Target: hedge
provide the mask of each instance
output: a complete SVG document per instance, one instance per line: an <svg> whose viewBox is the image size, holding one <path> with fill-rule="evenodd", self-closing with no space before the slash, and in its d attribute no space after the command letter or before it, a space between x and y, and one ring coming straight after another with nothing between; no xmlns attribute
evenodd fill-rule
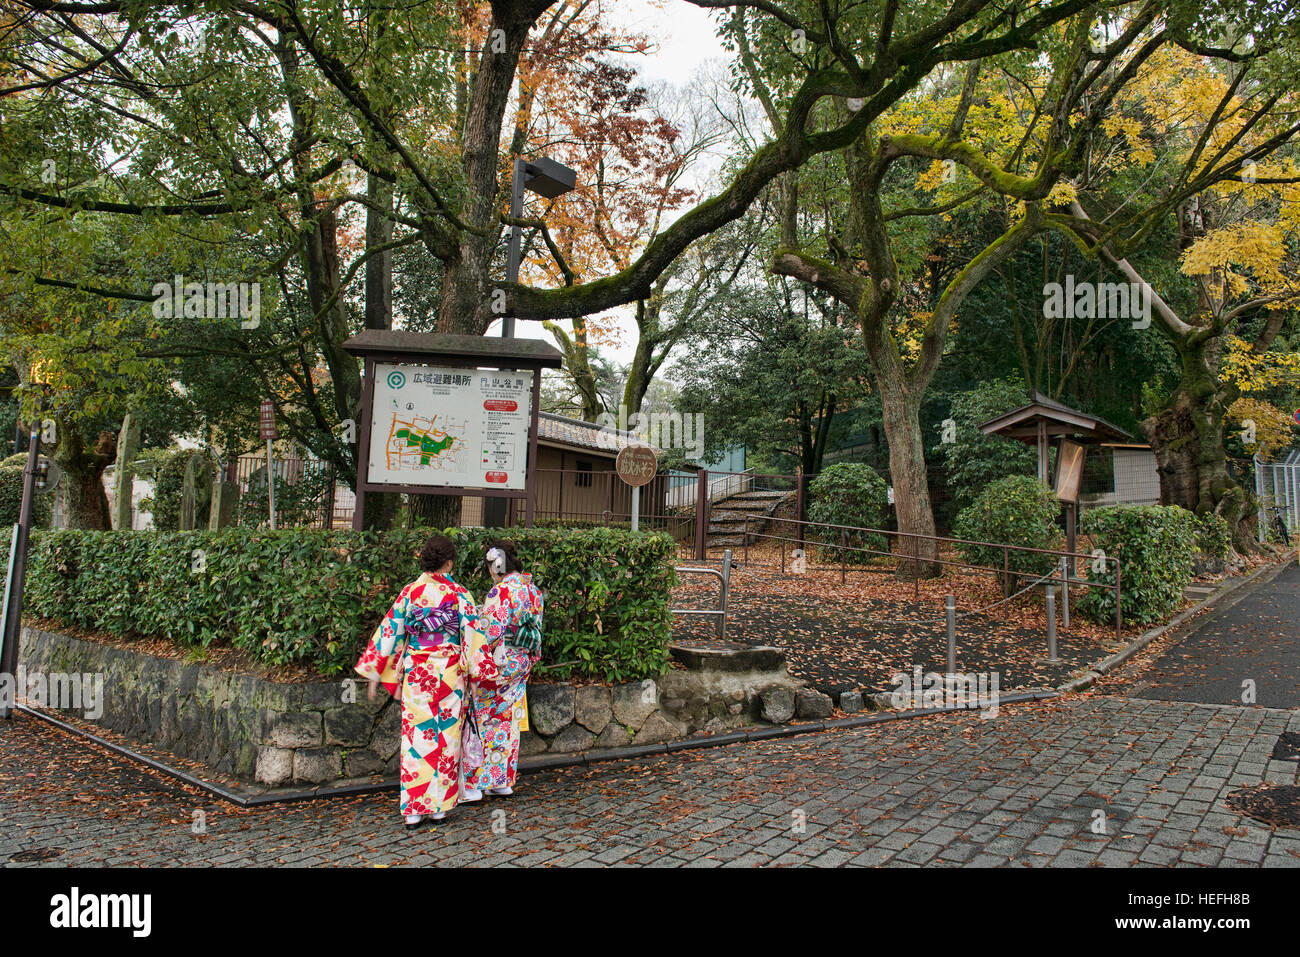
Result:
<svg viewBox="0 0 1300 957"><path fill-rule="evenodd" d="M190 647L228 646L244 650L256 661L270 665L305 663L328 676L347 672L400 589L420 574L416 555L431 530L364 532L299 529L277 530L231 529L219 531L46 532L33 536L25 610L33 615L112 635L162 637ZM675 544L669 536L608 529L510 529L521 559L543 590L546 600L543 664L552 674L624 681L656 676L667 667L670 630L669 593L675 582ZM481 601L490 585L481 564L486 545L500 530L450 529L458 549L457 578Z"/></svg>
<svg viewBox="0 0 1300 957"><path fill-rule="evenodd" d="M1194 514L1178 506L1119 505L1093 509L1084 513L1080 528L1090 537L1093 547L1120 562L1123 618L1126 623L1149 623L1163 619L1177 608L1191 579L1201 525ZM1078 609L1100 623L1113 620L1115 608L1114 589L1090 588L1078 603ZM1089 580L1114 585L1114 563L1089 562Z"/></svg>

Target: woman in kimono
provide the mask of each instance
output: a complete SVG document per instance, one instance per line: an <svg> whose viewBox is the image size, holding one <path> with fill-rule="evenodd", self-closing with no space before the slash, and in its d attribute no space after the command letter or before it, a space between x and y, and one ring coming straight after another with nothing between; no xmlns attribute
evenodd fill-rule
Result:
<svg viewBox="0 0 1300 957"><path fill-rule="evenodd" d="M512 543L499 539L487 550L485 562L495 584L483 604L474 627L475 648L469 659L469 695L472 729L481 742L482 760L474 767L469 764L479 756L474 752L466 765L464 801L478 800L484 791L493 795L510 795L516 780L521 731L526 727L527 709L525 689L529 672L541 655L543 595L524 571Z"/></svg>
<svg viewBox="0 0 1300 957"><path fill-rule="evenodd" d="M465 659L476 611L470 593L450 576L457 550L449 538L440 534L430 538L420 554L421 577L404 587L356 664L355 671L370 681L369 695L372 700L380 684L401 703L400 809L408 828L420 827L426 814L439 821L460 800L460 793Z"/></svg>

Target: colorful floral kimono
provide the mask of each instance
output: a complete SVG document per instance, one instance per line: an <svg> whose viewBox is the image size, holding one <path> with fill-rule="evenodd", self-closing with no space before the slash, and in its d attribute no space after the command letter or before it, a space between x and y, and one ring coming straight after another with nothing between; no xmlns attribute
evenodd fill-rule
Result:
<svg viewBox="0 0 1300 957"><path fill-rule="evenodd" d="M530 670L541 656L542 595L528 574L518 572L507 575L489 592L474 626L476 646L469 660L469 696L473 723L482 742L483 760L481 765L464 771L466 786L478 790L512 787L516 780L521 727L526 719L525 687Z"/></svg>
<svg viewBox="0 0 1300 957"><path fill-rule="evenodd" d="M400 786L402 815L444 813L458 803L466 668L465 657L476 612L470 593L448 576L426 573L404 588L375 632L354 670L366 679L378 680L401 704Z"/></svg>

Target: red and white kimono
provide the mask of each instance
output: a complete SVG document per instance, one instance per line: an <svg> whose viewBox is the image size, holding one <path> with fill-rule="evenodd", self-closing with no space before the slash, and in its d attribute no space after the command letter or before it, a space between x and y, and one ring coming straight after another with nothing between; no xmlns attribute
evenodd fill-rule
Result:
<svg viewBox="0 0 1300 957"><path fill-rule="evenodd" d="M446 812L458 803L467 652L472 646L471 638L476 612L470 593L449 576L426 573L404 588L375 632L354 670L365 678L379 681L401 703L400 800L402 815Z"/></svg>
<svg viewBox="0 0 1300 957"><path fill-rule="evenodd" d="M518 572L507 575L492 588L482 606L474 627L476 645L469 659L469 698L475 724L482 742L483 760L481 766L465 769L465 787L480 790L513 787L517 774L521 727L526 720L525 688L530 671L541 655L541 628L543 596L527 573Z"/></svg>

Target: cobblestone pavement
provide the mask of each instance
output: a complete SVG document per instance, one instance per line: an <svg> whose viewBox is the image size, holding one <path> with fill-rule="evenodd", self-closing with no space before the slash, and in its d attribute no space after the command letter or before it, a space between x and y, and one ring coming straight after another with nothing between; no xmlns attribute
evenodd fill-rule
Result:
<svg viewBox="0 0 1300 957"><path fill-rule="evenodd" d="M512 798L459 808L439 827L403 832L392 793L239 810L113 757L24 715L0 729L0 865L38 859L54 864L169 865L449 864L739 866L759 864L981 866L1300 866L1300 829L1274 829L1234 813L1223 800L1232 790L1261 782L1296 783L1297 763L1269 759L1279 734L1300 731L1300 715L1285 711L1096 696L1009 706L988 722L970 712L527 775ZM191 833L199 811L207 833Z"/></svg>

